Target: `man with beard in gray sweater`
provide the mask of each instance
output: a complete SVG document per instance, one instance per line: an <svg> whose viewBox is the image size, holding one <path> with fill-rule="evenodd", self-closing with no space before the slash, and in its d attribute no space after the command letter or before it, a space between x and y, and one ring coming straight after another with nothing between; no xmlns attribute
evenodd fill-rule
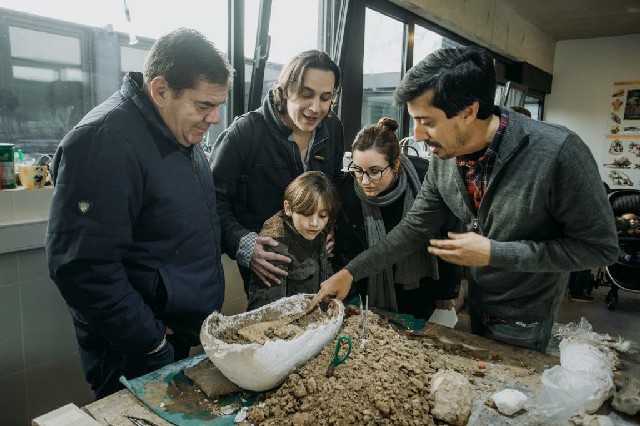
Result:
<svg viewBox="0 0 640 426"><path fill-rule="evenodd" d="M362 253L324 283L308 307L310 311L319 302L334 297L345 298L353 282L396 263L426 240L430 240L428 251L448 262L469 267L469 308L472 332L499 341L544 352L550 340L552 327L567 284L569 272L608 265L616 261L618 250L614 219L593 157L589 149L575 133L561 126L536 121L493 105L496 86L495 71L492 56L481 48L466 47L439 50L431 54L408 72L395 92L396 103L406 105L415 122L415 139L424 141L434 155L427 175L411 209L403 220L382 241ZM468 233L449 233L449 239L436 240L431 237L451 212L467 225Z"/></svg>

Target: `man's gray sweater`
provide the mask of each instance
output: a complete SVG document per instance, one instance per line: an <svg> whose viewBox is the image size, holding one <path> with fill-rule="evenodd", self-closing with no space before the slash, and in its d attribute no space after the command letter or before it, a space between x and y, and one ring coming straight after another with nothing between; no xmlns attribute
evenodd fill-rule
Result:
<svg viewBox="0 0 640 426"><path fill-rule="evenodd" d="M476 215L454 159L444 160L435 157L412 208L401 222L379 243L351 261L345 268L358 280L397 262L433 235L451 210L469 228L491 240L490 265L482 267L471 267L469 281L471 298L480 310L491 317L508 321L536 322L549 319L560 303L568 281L568 272L609 265L615 262L618 253L617 238L613 215L594 159L589 149L577 135L564 127L527 119L519 114L510 114L486 192Z"/></svg>

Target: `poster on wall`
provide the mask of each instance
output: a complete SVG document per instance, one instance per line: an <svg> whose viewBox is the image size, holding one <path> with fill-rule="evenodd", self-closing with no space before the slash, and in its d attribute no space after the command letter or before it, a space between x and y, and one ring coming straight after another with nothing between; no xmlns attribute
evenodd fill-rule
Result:
<svg viewBox="0 0 640 426"><path fill-rule="evenodd" d="M611 189L640 189L640 133L638 136L624 135L607 135L604 140L603 159L603 181L608 184Z"/></svg>
<svg viewBox="0 0 640 426"><path fill-rule="evenodd" d="M607 126L604 137L601 170L603 182L607 183L611 189L640 189L640 81L632 81L630 82L614 82L611 87L610 94L607 98Z"/></svg>
<svg viewBox="0 0 640 426"><path fill-rule="evenodd" d="M608 126L606 133L610 135L635 135L640 136L640 81L633 82L613 82L609 104Z"/></svg>

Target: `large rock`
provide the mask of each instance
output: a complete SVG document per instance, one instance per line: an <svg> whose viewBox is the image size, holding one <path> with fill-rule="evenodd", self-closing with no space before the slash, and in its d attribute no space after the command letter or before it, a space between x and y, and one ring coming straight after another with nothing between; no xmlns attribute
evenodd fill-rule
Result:
<svg viewBox="0 0 640 426"><path fill-rule="evenodd" d="M466 425L470 416L472 407L472 395L470 383L466 377L461 374L451 370L441 370L434 375L431 381L430 399L433 405L430 412L433 417L453 425L459 426Z"/></svg>
<svg viewBox="0 0 640 426"><path fill-rule="evenodd" d="M636 415L640 410L640 383L637 379L633 379L626 382L620 390L615 395L612 401L612 407L617 411L631 415Z"/></svg>

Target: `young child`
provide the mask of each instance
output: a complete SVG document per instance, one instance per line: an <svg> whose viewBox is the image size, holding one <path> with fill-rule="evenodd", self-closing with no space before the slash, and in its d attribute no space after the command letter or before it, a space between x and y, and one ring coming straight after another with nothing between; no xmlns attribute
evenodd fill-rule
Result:
<svg viewBox="0 0 640 426"><path fill-rule="evenodd" d="M276 264L281 268L287 270L288 275L282 278L280 284L268 286L253 274L248 291L248 310L252 310L287 296L303 293L315 294L319 289L320 283L332 275L332 271L326 246L328 233L336 219L339 207L339 199L335 188L331 181L324 173L317 171L309 171L300 175L287 186L284 195L284 208L266 221L260 235L274 238L279 244L275 247L268 247L271 251L288 256L292 262L288 264Z"/></svg>

